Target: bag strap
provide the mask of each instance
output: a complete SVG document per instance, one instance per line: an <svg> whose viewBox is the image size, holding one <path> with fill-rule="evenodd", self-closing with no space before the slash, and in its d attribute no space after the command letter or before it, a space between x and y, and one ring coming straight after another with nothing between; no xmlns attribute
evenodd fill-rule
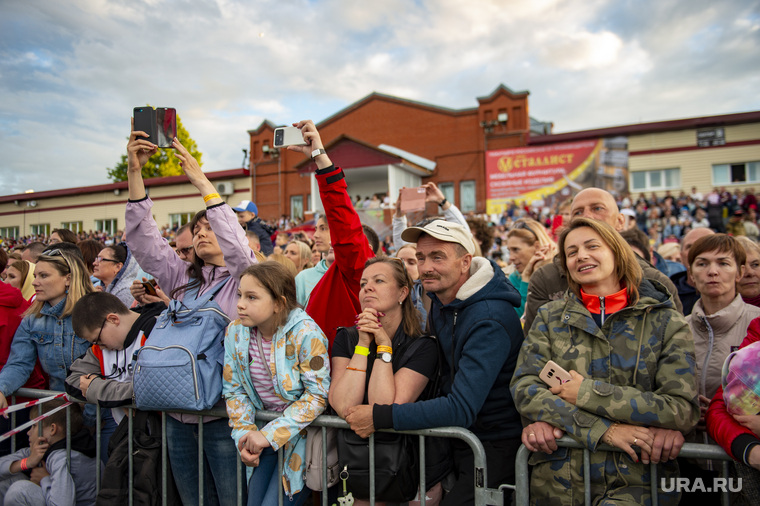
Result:
<svg viewBox="0 0 760 506"><path fill-rule="evenodd" d="M231 275L215 285L210 289L206 291L203 295L198 298L198 293L196 290L194 301L192 307L185 303L185 300L181 301L178 301L181 305L189 309L195 309L199 308L203 306L211 300L221 289L224 286L232 279ZM200 288L198 286L198 291Z"/></svg>

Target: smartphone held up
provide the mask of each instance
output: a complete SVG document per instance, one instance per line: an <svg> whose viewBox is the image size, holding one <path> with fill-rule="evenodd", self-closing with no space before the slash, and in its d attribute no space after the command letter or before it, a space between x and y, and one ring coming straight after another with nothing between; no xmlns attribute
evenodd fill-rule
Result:
<svg viewBox="0 0 760 506"><path fill-rule="evenodd" d="M161 148L168 148L172 146L172 142L177 134L177 122L176 109L163 107L155 108L148 106L142 107L135 107L133 111L134 123L134 131L142 131L148 134L147 140Z"/></svg>
<svg viewBox="0 0 760 506"><path fill-rule="evenodd" d="M292 145L304 145L308 144L304 138L300 129L299 128L290 126L291 127L280 127L275 129L273 146L276 148L286 147Z"/></svg>

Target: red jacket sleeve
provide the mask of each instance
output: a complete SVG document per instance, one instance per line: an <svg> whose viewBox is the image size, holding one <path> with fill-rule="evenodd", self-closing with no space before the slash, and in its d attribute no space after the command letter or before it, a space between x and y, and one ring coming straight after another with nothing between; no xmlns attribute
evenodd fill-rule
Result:
<svg viewBox="0 0 760 506"><path fill-rule="evenodd" d="M706 422L708 433L725 451L735 459L746 463L745 458L746 449L753 444L760 443L760 439L751 430L737 422L727 410L723 395L723 390L721 386L711 401L706 416ZM741 348L760 340L760 318L756 318L749 325L747 335L739 347Z"/></svg>
<svg viewBox="0 0 760 506"><path fill-rule="evenodd" d="M306 310L325 334L330 348L334 339L337 327L353 326L355 315L361 311L358 298L361 277L366 261L374 256L362 228L362 224L347 192L347 187L342 170L338 168L329 169L316 175L330 232L330 237L336 259L311 292Z"/></svg>

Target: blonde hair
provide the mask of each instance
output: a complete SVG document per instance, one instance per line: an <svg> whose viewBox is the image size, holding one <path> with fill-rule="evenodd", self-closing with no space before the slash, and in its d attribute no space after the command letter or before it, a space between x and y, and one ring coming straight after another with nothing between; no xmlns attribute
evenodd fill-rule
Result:
<svg viewBox="0 0 760 506"><path fill-rule="evenodd" d="M537 242L539 247L549 246L546 254L546 260L536 266L543 265L551 261L558 251L557 245L549 236L544 226L537 221L529 218L522 218L515 221L507 234L507 239L514 237L518 238L530 246L534 246Z"/></svg>
<svg viewBox="0 0 760 506"><path fill-rule="evenodd" d="M673 243L666 243L662 245L657 249L657 253L663 257L667 259L673 255L680 255L681 248L679 243L671 242Z"/></svg>
<svg viewBox="0 0 760 506"><path fill-rule="evenodd" d="M749 257L749 251L753 251L760 256L760 245L749 238L745 236L738 236L734 238L740 243Z"/></svg>
<svg viewBox="0 0 760 506"><path fill-rule="evenodd" d="M559 256L562 269L567 272L567 259L565 251L565 244L567 236L574 230L584 227L590 228L599 235L602 240L611 250L615 261L615 268L614 273L621 284L625 286L627 291L630 305L636 304L639 299L638 289L643 277L643 272L633 251L630 246L617 231L607 223L587 218L578 217L573 219L561 233L559 239ZM567 278L568 286L580 300L580 286L568 273Z"/></svg>
<svg viewBox="0 0 760 506"><path fill-rule="evenodd" d="M298 249L299 256L301 259L302 265L301 270L312 267L311 262L311 249L308 244L298 240L292 240L287 244L294 244Z"/></svg>
<svg viewBox="0 0 760 506"><path fill-rule="evenodd" d="M59 274L63 276L70 275L70 283L66 293L66 301L62 312L59 318L64 318L70 316L76 303L82 297L86 294L95 291L90 279L89 274L81 258L75 254L65 249L51 249L40 255L37 264L44 262L49 264L54 267ZM44 301L36 300L24 314L24 316L33 315L38 318L42 317L41 311L44 305Z"/></svg>
<svg viewBox="0 0 760 506"><path fill-rule="evenodd" d="M297 268L292 260L283 254L279 253L272 253L266 260L276 262L285 267L285 268L294 278L298 273Z"/></svg>

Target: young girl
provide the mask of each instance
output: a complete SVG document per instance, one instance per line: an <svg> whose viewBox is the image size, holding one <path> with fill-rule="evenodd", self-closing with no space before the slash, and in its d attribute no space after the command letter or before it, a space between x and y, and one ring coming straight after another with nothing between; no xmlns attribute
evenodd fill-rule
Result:
<svg viewBox="0 0 760 506"><path fill-rule="evenodd" d="M233 436L248 473L248 506L277 505L279 489L282 485L291 505L298 506L308 498L308 490L304 485L306 436L302 430L325 410L330 382L330 371L326 337L317 325L297 304L294 278L280 263L269 261L247 267L240 279L238 309L239 319L229 325L225 339L225 358L223 391ZM281 411L283 415L262 427L255 425L256 410ZM282 482L277 469L277 452L282 447L284 454Z"/></svg>

